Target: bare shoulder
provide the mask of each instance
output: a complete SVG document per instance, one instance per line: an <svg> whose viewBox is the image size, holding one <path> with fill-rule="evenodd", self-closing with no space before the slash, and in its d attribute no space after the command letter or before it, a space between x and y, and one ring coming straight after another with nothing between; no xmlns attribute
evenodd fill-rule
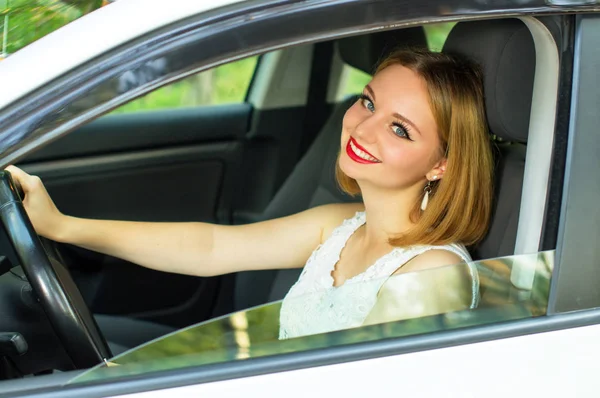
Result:
<svg viewBox="0 0 600 398"><path fill-rule="evenodd" d="M388 278L379 291L376 304L364 324L387 322L403 319L415 318L469 309L472 301L472 282L467 264L452 266L464 262L461 257L452 252L442 249L433 249L420 254L398 269L395 273L403 275Z"/></svg>
<svg viewBox="0 0 600 398"><path fill-rule="evenodd" d="M340 225L345 220L353 217L357 212L364 211L364 205L361 203L337 203L335 204L329 204L316 207L310 210L312 212L311 217L319 218L319 223L322 227L322 234L321 243L325 241L330 236L334 229Z"/></svg>
<svg viewBox="0 0 600 398"><path fill-rule="evenodd" d="M365 321L365 324L370 324L422 317L456 311L469 309L472 301L472 281L467 264L451 266L463 262L460 256L446 250L441 249L428 251L416 257L404 266L397 270L395 274L403 274L386 279L378 294L377 301L371 312Z"/></svg>
<svg viewBox="0 0 600 398"><path fill-rule="evenodd" d="M457 264L464 262L462 258L456 254L447 250L439 249L432 250L429 250L417 256L408 262L402 267L395 272L398 273L405 273L436 268L446 266Z"/></svg>

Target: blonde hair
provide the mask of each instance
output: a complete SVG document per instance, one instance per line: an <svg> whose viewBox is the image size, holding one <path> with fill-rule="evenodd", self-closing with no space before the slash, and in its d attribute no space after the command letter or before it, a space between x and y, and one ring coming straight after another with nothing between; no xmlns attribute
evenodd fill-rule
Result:
<svg viewBox="0 0 600 398"><path fill-rule="evenodd" d="M462 57L419 49L395 51L378 65L375 74L392 65L399 64L416 72L426 81L430 105L438 128L441 155L445 155L447 163L443 179L433 182L428 205L425 211L420 210L421 195L411 210L410 217L414 225L408 232L390 239L390 244L397 246L408 246L418 244L439 245L460 242L468 246L482 240L487 231L493 202L493 161L485 116L482 74L476 65ZM342 190L351 195L360 195L360 189L356 181L343 173L338 164L336 168L336 179Z"/></svg>

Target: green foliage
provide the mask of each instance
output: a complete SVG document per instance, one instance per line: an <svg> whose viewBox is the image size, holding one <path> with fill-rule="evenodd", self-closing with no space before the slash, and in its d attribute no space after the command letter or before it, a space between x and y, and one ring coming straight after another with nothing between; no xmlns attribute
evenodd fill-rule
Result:
<svg viewBox="0 0 600 398"><path fill-rule="evenodd" d="M130 102L117 109L112 113L128 113L138 111L222 104L244 102L247 91L257 64L258 57L250 57L203 72L154 91L141 98Z"/></svg>
<svg viewBox="0 0 600 398"><path fill-rule="evenodd" d="M113 113L125 113L148 110L175 108L208 105L212 105L243 102L256 66L257 57L252 57L243 60L223 65L212 70L196 75L155 91L139 99L133 101L117 109ZM360 93L370 80L372 76L357 69L347 66L344 71L344 87L341 93L341 97ZM429 47L434 51L440 51L444 42L454 23L425 25L425 31Z"/></svg>
<svg viewBox="0 0 600 398"><path fill-rule="evenodd" d="M74 20L100 7L103 0L0 0L0 45L5 42L4 33L6 23L8 26L6 40L6 48L1 48L6 54L11 54L31 43Z"/></svg>
<svg viewBox="0 0 600 398"><path fill-rule="evenodd" d="M154 91L145 96L130 102L115 110L114 113L126 113L150 110L212 105L243 102L257 63L258 57L251 57L209 70ZM100 7L103 0L0 0L0 24L6 19L8 23L7 45L6 52L10 54L64 25ZM360 93L371 78L370 75L348 66L344 72L344 86L340 97ZM425 25L425 30L429 46L433 50L440 50L454 23ZM3 40L3 29L0 29L0 44Z"/></svg>
<svg viewBox="0 0 600 398"><path fill-rule="evenodd" d="M425 25L424 28L428 44L429 49L433 51L441 51L444 43L452 27L457 23L453 22L448 23L444 23L434 24Z"/></svg>
<svg viewBox="0 0 600 398"><path fill-rule="evenodd" d="M212 92L212 104L222 104L236 102L244 102L246 93L251 81L257 63L258 57L252 57L239 61L223 65L215 69L215 80L214 89Z"/></svg>
<svg viewBox="0 0 600 398"><path fill-rule="evenodd" d="M361 93L365 87L370 81L372 76L362 71L352 67L346 65L346 72L345 84L343 93L343 97L356 94Z"/></svg>

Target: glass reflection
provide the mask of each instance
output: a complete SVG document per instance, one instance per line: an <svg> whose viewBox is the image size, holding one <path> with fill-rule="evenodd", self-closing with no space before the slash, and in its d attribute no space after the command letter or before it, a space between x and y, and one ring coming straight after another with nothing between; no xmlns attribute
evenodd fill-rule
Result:
<svg viewBox="0 0 600 398"><path fill-rule="evenodd" d="M389 297L381 295L364 325L355 328L282 340L279 339L279 314L282 302L268 304L226 316L190 327L153 341L115 357L109 363L114 366L100 365L71 381L81 382L232 361L286 353L290 353L384 339L402 337L546 315L551 274L554 260L554 250L530 255L522 255L474 262L479 278L479 303L476 309L470 309L471 297L471 282L466 283L457 291L449 291L442 282L449 276L469 272L468 264L463 264L394 276L385 283L394 285L396 294ZM516 286L511 280L517 272L531 275L531 282L526 289Z"/></svg>

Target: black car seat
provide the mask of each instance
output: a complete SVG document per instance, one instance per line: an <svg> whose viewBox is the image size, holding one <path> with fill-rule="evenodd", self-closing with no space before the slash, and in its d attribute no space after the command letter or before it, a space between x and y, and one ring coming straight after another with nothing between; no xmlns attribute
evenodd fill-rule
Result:
<svg viewBox="0 0 600 398"><path fill-rule="evenodd" d="M532 37L526 25L517 18L491 21L465 22L458 23L451 31L443 48L443 52L463 54L477 61L484 71L484 88L486 100L486 110L491 133L497 138L494 147L496 161L495 176L495 210L487 237L478 245L470 249L474 260L514 254L525 160L525 153L529 122L535 65L535 50ZM345 195L337 188L334 178L334 166L339 148L339 138L343 116L353 100L349 100L337 105L313 144L265 211L264 218L268 219L288 215L312 207L330 203L356 200ZM413 29L379 32L375 34L340 40L338 47L343 60L351 65L371 74L377 62L386 52L395 47L392 40L403 44L406 33L413 45L424 45L424 34ZM273 271L256 271L239 273L236 278L234 305L238 310L283 298L300 274L300 269Z"/></svg>
<svg viewBox="0 0 600 398"><path fill-rule="evenodd" d="M517 19L503 19L503 20L469 22L458 23L451 31L443 47L443 52L463 54L478 62L484 71L484 85L486 105L486 114L490 130L494 137L495 172L495 199L493 216L486 238L470 250L474 260L506 256L514 254L521 199L525 161L526 145L529 127L536 59L534 43L530 31L522 21Z"/></svg>
<svg viewBox="0 0 600 398"><path fill-rule="evenodd" d="M357 98L349 98L335 106L330 116L310 147L275 196L263 214L262 219L271 219L290 215L320 205L359 200L345 194L338 188L334 178L335 162L339 150L342 121L344 114ZM399 30L379 32L366 35L341 39L336 42L339 53L344 62L351 66L367 73L372 74L378 61L393 49L400 47L427 47L425 31L419 27ZM247 308L282 298L299 276L301 269L287 269L281 270L252 271L237 273L235 284L234 306L236 310Z"/></svg>

